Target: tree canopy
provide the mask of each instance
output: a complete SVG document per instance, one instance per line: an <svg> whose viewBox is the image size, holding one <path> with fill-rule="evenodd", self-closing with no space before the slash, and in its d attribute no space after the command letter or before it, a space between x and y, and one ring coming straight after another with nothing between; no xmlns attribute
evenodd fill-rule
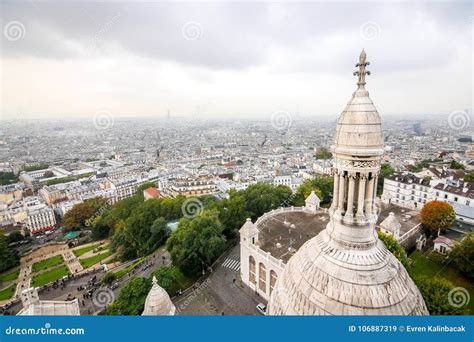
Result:
<svg viewBox="0 0 474 342"><path fill-rule="evenodd" d="M192 275L196 275L203 270L207 269L224 250L226 245L226 240L223 234L223 228L215 211L204 211L201 215L196 217L191 220L183 218L180 222L177 230L171 234L167 242L167 248L171 256L174 265L177 265L185 274Z"/></svg>
<svg viewBox="0 0 474 342"><path fill-rule="evenodd" d="M431 315L461 315L466 314L466 308L453 306L451 301L454 293L450 292L456 287L451 282L443 278L436 277L434 278L420 277L415 279L415 282L423 297L426 305Z"/></svg>
<svg viewBox="0 0 474 342"><path fill-rule="evenodd" d="M434 232L438 232L438 230L442 232L446 231L453 223L456 217L453 207L449 204L445 202L439 201L432 201L426 203L423 207L421 211L421 220L423 225L429 229Z"/></svg>
<svg viewBox="0 0 474 342"><path fill-rule="evenodd" d="M186 281L185 276L178 267L174 266L168 267L161 267L156 271L152 274L156 277L158 283L171 297L175 295L178 290L183 290L186 285Z"/></svg>
<svg viewBox="0 0 474 342"><path fill-rule="evenodd" d="M453 247L453 248L449 254L449 260L455 264L458 270L470 278L474 278L474 237L473 233L471 233Z"/></svg>
<svg viewBox="0 0 474 342"><path fill-rule="evenodd" d="M314 179L304 181L299 187L293 197L292 205L299 206L305 206L305 200L310 193L314 191L321 201L322 204L326 204L330 203L332 199L333 183L333 177L327 176L323 177L318 177Z"/></svg>
<svg viewBox="0 0 474 342"><path fill-rule="evenodd" d="M109 315L139 315L143 312L145 303L146 297L151 288L151 282L147 279L139 277L134 277L123 287L120 293L118 298L107 308L106 313Z"/></svg>
<svg viewBox="0 0 474 342"><path fill-rule="evenodd" d="M2 234L0 234L0 272L2 272L6 270L19 264L19 257L15 249L11 248L8 244L8 240L6 236Z"/></svg>
<svg viewBox="0 0 474 342"><path fill-rule="evenodd" d="M332 153L329 150L325 148L321 148L316 152L315 157L316 159L320 159L324 160L333 158L332 157Z"/></svg>
<svg viewBox="0 0 474 342"><path fill-rule="evenodd" d="M72 208L65 214L62 222L64 226L66 231L71 231L84 229L88 226L87 222L95 215L96 211L93 206L86 202L77 204Z"/></svg>
<svg viewBox="0 0 474 342"><path fill-rule="evenodd" d="M392 175L395 171L395 169L388 163L382 163L381 166L380 172L377 183L377 194L380 195L383 191L384 179Z"/></svg>
<svg viewBox="0 0 474 342"><path fill-rule="evenodd" d="M409 264L407 255L405 251L394 237L388 234L385 234L380 231L378 231L378 236L379 238L384 244L387 248L402 264L408 271L409 269Z"/></svg>

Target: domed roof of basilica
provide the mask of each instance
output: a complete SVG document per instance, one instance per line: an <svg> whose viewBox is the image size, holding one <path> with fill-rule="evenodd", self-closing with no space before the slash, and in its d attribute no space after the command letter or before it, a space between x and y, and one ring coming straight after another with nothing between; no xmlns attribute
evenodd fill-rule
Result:
<svg viewBox="0 0 474 342"><path fill-rule="evenodd" d="M419 291L400 262L387 250L380 240L373 248L366 250L358 250L348 247L342 248L330 239L326 229L317 236L306 242L300 249L289 261L278 279L270 298L269 307L269 315L424 315L429 314Z"/></svg>
<svg viewBox="0 0 474 342"><path fill-rule="evenodd" d="M363 50L358 64L359 70L355 73L359 78L357 90L338 121L333 149L336 160L342 156L352 163L346 169L346 164L335 164L335 186L333 201L334 206L330 209L330 220L325 229L302 245L300 249L290 258L277 280L270 297L268 311L270 315L425 315L429 314L421 294L403 266L378 238L375 229L377 214L374 203L375 199L376 179L383 150L383 143L380 118L364 87L367 61ZM370 165L359 163L361 157L373 159L374 163ZM357 217L353 211L357 208Z"/></svg>

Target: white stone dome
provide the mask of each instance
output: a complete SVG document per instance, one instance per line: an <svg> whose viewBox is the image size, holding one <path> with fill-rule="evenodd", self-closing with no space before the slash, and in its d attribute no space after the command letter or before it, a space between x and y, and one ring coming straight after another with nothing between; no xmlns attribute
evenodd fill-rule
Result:
<svg viewBox="0 0 474 342"><path fill-rule="evenodd" d="M379 155L383 154L383 138L382 133L381 120L378 112L369 96L369 92L360 87L354 94L339 118L337 122L333 151L338 154L363 155Z"/></svg>
<svg viewBox="0 0 474 342"><path fill-rule="evenodd" d="M175 314L176 309L170 298L168 294L162 287L158 285L156 278L157 277L153 277L153 284L152 288L148 294L145 303L144 310L142 315L147 316L167 316L165 315L171 316Z"/></svg>
<svg viewBox="0 0 474 342"><path fill-rule="evenodd" d="M289 261L277 281L269 302L269 315L428 315L427 310L421 294L403 266L385 247L380 240L373 247L367 250L359 250L349 247L343 248L330 238L327 229L304 244L300 249Z"/></svg>

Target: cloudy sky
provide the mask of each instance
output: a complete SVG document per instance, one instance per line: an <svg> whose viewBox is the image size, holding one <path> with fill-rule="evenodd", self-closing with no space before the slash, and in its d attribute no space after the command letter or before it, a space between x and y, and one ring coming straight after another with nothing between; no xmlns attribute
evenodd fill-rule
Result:
<svg viewBox="0 0 474 342"><path fill-rule="evenodd" d="M372 73L368 78L367 88L382 115L441 114L472 107L472 49L473 15L471 2L336 2L332 1L278 2L229 2L111 1L89 2L79 1L1 0L1 100L0 113L2 118L76 118L87 117L99 111L108 111L117 117L164 117L169 109L173 117L254 118L267 116L277 111L297 112L303 115L320 116L339 115L355 88L354 65L362 48L366 50Z"/></svg>

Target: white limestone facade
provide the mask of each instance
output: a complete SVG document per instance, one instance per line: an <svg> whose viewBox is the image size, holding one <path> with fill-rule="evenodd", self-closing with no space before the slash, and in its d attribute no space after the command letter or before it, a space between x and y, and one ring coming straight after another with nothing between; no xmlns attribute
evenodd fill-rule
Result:
<svg viewBox="0 0 474 342"><path fill-rule="evenodd" d="M241 263L240 274L242 282L257 293L263 298L268 301L278 278L285 266L285 257L279 258L272 255L271 250L265 249L269 243L259 238L263 230L268 231L274 229L274 233L276 240L275 247L279 250L277 255L282 255L287 254L286 248L290 254L294 253L291 246L291 237L288 245L288 239L279 239L278 228L267 223L282 221L281 224L287 229L291 231L294 236L300 236L307 233L300 225L296 225L282 219L289 214L296 217L300 216L304 218L308 216L313 216L317 214L326 218L327 212L323 209L319 208L319 201L315 210L317 195L315 199L311 194L306 201L307 203L305 207L283 207L266 213L257 219L254 224L249 217L240 230L240 261Z"/></svg>

